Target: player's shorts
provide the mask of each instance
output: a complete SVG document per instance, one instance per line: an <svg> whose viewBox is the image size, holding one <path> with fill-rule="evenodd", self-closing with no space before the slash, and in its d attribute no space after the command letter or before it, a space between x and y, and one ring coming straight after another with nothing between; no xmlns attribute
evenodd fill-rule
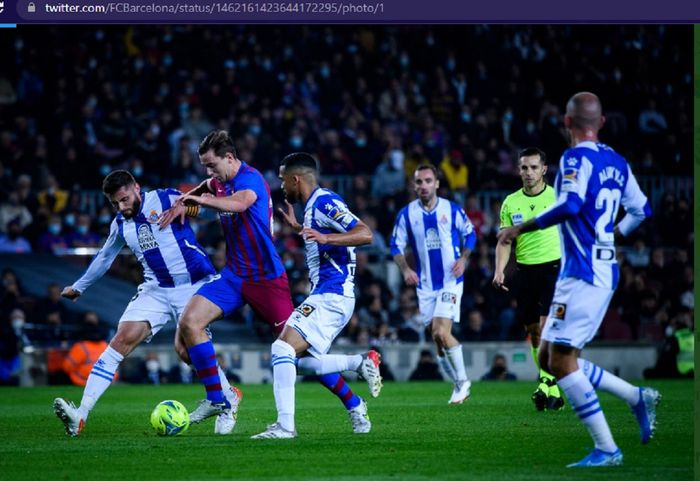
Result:
<svg viewBox="0 0 700 481"><path fill-rule="evenodd" d="M148 321L151 328L151 334L145 339L146 343L171 320L177 323L187 304L194 294L212 277L207 277L194 284L187 283L170 288L164 288L153 282L144 283L139 286L136 293L127 306L119 321L119 322Z"/></svg>
<svg viewBox="0 0 700 481"><path fill-rule="evenodd" d="M271 326L275 334L279 334L294 309L286 273L275 279L254 281L242 279L226 267L195 293L218 305L225 317L248 303L256 314Z"/></svg>
<svg viewBox="0 0 700 481"><path fill-rule="evenodd" d="M435 291L417 289L417 294L419 309L424 324L429 325L434 317L446 318L452 320L454 324L460 322L460 309L463 290L463 282L456 285Z"/></svg>
<svg viewBox="0 0 700 481"><path fill-rule="evenodd" d="M518 287L517 294L517 304L516 317L519 322L525 326L535 323L539 323L540 316L547 316L548 314L560 268L560 260L532 265L517 264Z"/></svg>
<svg viewBox="0 0 700 481"><path fill-rule="evenodd" d="M325 293L327 294L312 294L300 305L296 308L287 321L288 325L299 333L310 345L309 352L315 356L326 354L330 348L332 342L344 328L353 314L355 303L355 297L347 297L337 294Z"/></svg>
<svg viewBox="0 0 700 481"><path fill-rule="evenodd" d="M549 315L541 335L542 339L546 340L554 344L563 345L581 349L592 340L599 328L614 292L613 289L598 287L577 278L567 277L557 281Z"/></svg>

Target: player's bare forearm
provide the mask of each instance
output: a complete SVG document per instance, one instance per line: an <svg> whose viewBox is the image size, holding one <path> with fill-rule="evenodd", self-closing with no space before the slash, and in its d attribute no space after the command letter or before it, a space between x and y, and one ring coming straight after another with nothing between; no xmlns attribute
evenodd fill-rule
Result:
<svg viewBox="0 0 700 481"><path fill-rule="evenodd" d="M409 267L406 260L404 255L402 254L397 254L393 256L394 263L395 262L399 268L401 272L403 272Z"/></svg>
<svg viewBox="0 0 700 481"><path fill-rule="evenodd" d="M495 253L495 271L498 272L503 273L509 261L511 252L511 244L507 244L498 242L496 246Z"/></svg>
<svg viewBox="0 0 700 481"><path fill-rule="evenodd" d="M209 187L209 183L210 179L206 179L201 182L198 186L184 194L190 196L200 196L205 193L213 193Z"/></svg>

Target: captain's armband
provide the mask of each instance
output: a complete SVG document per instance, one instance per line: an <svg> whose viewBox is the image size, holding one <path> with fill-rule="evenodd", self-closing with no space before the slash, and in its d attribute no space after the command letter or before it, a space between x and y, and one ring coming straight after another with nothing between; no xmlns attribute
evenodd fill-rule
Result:
<svg viewBox="0 0 700 481"><path fill-rule="evenodd" d="M197 217L200 211L200 206L198 205L191 205L189 206L185 206L185 210L186 216L191 217Z"/></svg>

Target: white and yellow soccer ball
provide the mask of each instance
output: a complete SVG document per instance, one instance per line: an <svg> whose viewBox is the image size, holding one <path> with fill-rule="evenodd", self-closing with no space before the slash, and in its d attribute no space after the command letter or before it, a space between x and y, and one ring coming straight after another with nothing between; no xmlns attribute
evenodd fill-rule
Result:
<svg viewBox="0 0 700 481"><path fill-rule="evenodd" d="M188 429L190 422L189 413L183 404L175 400L166 400L159 403L152 412L150 418L151 425L157 434L161 436L175 436L183 433Z"/></svg>

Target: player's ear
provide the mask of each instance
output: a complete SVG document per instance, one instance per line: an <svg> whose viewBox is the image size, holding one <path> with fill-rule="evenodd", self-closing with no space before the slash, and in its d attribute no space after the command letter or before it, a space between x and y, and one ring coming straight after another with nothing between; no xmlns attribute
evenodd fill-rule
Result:
<svg viewBox="0 0 700 481"><path fill-rule="evenodd" d="M599 129L600 129L604 126L606 119L606 117L602 115L601 116L599 125Z"/></svg>

